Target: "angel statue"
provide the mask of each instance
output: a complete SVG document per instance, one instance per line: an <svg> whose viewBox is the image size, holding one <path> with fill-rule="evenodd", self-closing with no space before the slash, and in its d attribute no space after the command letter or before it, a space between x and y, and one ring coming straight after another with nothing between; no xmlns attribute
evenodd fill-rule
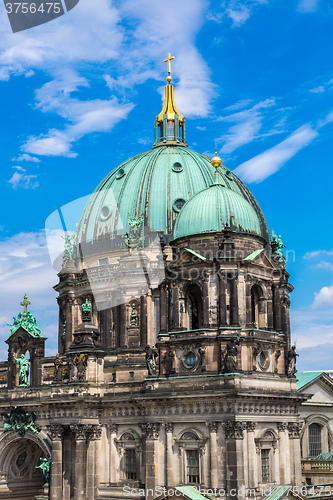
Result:
<svg viewBox="0 0 333 500"><path fill-rule="evenodd" d="M23 353L20 358L16 358L14 354L13 356L16 362L19 366L19 385L22 386L27 386L28 384L29 370L29 361L25 356Z"/></svg>
<svg viewBox="0 0 333 500"><path fill-rule="evenodd" d="M283 248L286 248L282 241L281 235L277 236L273 229L272 232L273 240L276 242L277 246L276 253L279 257L279 261L282 262L284 261L283 250Z"/></svg>
<svg viewBox="0 0 333 500"><path fill-rule="evenodd" d="M76 238L76 233L75 233L71 235L67 235L66 237L61 236L63 237L61 238L65 240L65 245L63 258L63 262L72 261L74 260L74 246Z"/></svg>
<svg viewBox="0 0 333 500"><path fill-rule="evenodd" d="M39 466L36 466L37 469L41 469L43 473L46 484L49 484L50 480L50 475L51 459L43 458L41 456L40 461L41 462Z"/></svg>

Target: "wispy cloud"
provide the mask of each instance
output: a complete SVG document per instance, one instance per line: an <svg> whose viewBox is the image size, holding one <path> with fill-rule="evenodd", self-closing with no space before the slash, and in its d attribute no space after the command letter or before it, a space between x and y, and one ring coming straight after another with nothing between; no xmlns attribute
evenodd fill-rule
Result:
<svg viewBox="0 0 333 500"><path fill-rule="evenodd" d="M13 158L12 161L25 161L39 163L41 160L36 157L33 157L28 154L22 154L17 157L18 158Z"/></svg>
<svg viewBox="0 0 333 500"><path fill-rule="evenodd" d="M333 250L315 250L313 251L308 252L302 257L305 259L311 259L315 258L319 256L333 256Z"/></svg>
<svg viewBox="0 0 333 500"><path fill-rule="evenodd" d="M39 187L39 184L35 179L39 176L35 175L30 175L25 173L26 171L25 169L19 166L15 166L16 171L13 175L8 181L11 185L13 189L21 188L26 189L35 189Z"/></svg>
<svg viewBox="0 0 333 500"><path fill-rule="evenodd" d="M315 12L318 9L319 5L319 0L300 0L299 4L298 5L298 9L300 12L307 13Z"/></svg>
<svg viewBox="0 0 333 500"><path fill-rule="evenodd" d="M263 110L271 107L275 105L275 99L267 99L252 106L251 108L242 110L227 116L218 118L220 121L229 122L234 122L235 124L230 127L227 134L218 139L224 141L224 143L220 153L227 154L231 153L240 147L251 142L258 137L261 129L264 116L263 115ZM236 109L239 107L245 107L248 102L243 100L226 109Z"/></svg>
<svg viewBox="0 0 333 500"><path fill-rule="evenodd" d="M318 131L314 130L309 123L299 128L286 139L272 148L245 162L235 169L235 173L241 177L246 182L252 183L262 181L279 170L282 166L302 149L313 141L319 135Z"/></svg>
<svg viewBox="0 0 333 500"><path fill-rule="evenodd" d="M325 89L323 85L319 85L321 86L315 88L309 89L309 92L314 93L322 93L326 90Z"/></svg>
<svg viewBox="0 0 333 500"><path fill-rule="evenodd" d="M208 17L209 20L214 21L220 23L225 19L232 19L232 27L240 27L248 20L252 13L255 6L262 4L267 4L269 0L224 0L221 4L221 10L213 10L209 12Z"/></svg>

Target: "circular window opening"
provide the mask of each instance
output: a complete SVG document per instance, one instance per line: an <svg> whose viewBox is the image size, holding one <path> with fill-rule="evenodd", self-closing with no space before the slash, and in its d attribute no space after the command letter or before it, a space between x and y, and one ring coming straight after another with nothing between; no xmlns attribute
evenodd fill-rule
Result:
<svg viewBox="0 0 333 500"><path fill-rule="evenodd" d="M173 204L173 209L177 214L182 209L186 202L184 199L177 199Z"/></svg>
<svg viewBox="0 0 333 500"><path fill-rule="evenodd" d="M269 355L267 351L261 351L259 355L259 365L262 370L267 370L269 366Z"/></svg>
<svg viewBox="0 0 333 500"><path fill-rule="evenodd" d="M172 167L172 170L175 172L179 172L183 171L183 167L182 166L179 162L175 162Z"/></svg>
<svg viewBox="0 0 333 500"><path fill-rule="evenodd" d="M103 206L101 210L101 220L105 221L106 220L110 217L111 213L111 212L108 206Z"/></svg>
<svg viewBox="0 0 333 500"><path fill-rule="evenodd" d="M231 171L229 170L227 170L225 174L228 179L230 180L234 180L234 177Z"/></svg>
<svg viewBox="0 0 333 500"><path fill-rule="evenodd" d="M117 180L118 178L118 180L125 176L125 172L124 169L120 168L116 177Z"/></svg>
<svg viewBox="0 0 333 500"><path fill-rule="evenodd" d="M185 362L188 367L193 368L196 363L197 359L194 353L192 352L190 352L186 354L185 358Z"/></svg>

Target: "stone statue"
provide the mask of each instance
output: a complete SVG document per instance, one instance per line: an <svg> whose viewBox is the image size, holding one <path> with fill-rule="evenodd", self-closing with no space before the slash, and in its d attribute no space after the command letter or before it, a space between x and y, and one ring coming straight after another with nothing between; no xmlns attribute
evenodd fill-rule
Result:
<svg viewBox="0 0 333 500"><path fill-rule="evenodd" d="M77 381L83 381L84 379L85 374L87 365L87 355L83 353L77 352L77 353L74 358L73 363L77 368Z"/></svg>
<svg viewBox="0 0 333 500"><path fill-rule="evenodd" d="M287 351L286 358L286 373L288 377L293 377L296 371L296 359L298 355L296 352L296 347L297 346L293 345L290 350Z"/></svg>
<svg viewBox="0 0 333 500"><path fill-rule="evenodd" d="M166 371L166 374L167 376L171 374L175 373L174 363L175 359L175 352L173 349L169 349L164 355L162 362L163 365Z"/></svg>
<svg viewBox="0 0 333 500"><path fill-rule="evenodd" d="M29 361L23 353L20 358L16 358L14 354L13 357L18 365L19 365L19 385L22 386L28 386L29 368Z"/></svg>
<svg viewBox="0 0 333 500"><path fill-rule="evenodd" d="M276 243L277 244L276 253L279 257L279 261L284 263L283 248L286 248L282 241L281 235L277 236L273 229L272 232L273 239Z"/></svg>
<svg viewBox="0 0 333 500"><path fill-rule="evenodd" d="M35 433L40 433L41 427L35 423L36 417L36 412L27 413L23 408L19 407L13 407L10 413L2 413L3 420L4 426L4 432L13 431L17 432L20 437L24 437L25 432L29 431Z"/></svg>
<svg viewBox="0 0 333 500"><path fill-rule="evenodd" d="M158 357L158 352L155 348L151 348L148 344L145 349L146 351L146 361L148 370L148 374L152 376L156 376L157 374L157 365L156 360Z"/></svg>
<svg viewBox="0 0 333 500"><path fill-rule="evenodd" d="M134 302L132 305L132 310L130 318L130 327L138 327L138 320L137 322L138 317L136 309L136 306Z"/></svg>
<svg viewBox="0 0 333 500"><path fill-rule="evenodd" d="M62 359L59 354L58 352L54 361L54 377L53 382L61 382L63 379L63 363Z"/></svg>
<svg viewBox="0 0 333 500"><path fill-rule="evenodd" d="M125 234L125 247L131 251L131 249L139 249L144 247L145 236L144 235L144 216L142 215L138 217L133 217L129 216L128 218L129 234L127 231Z"/></svg>
<svg viewBox="0 0 333 500"><path fill-rule="evenodd" d="M63 258L63 262L72 261L74 260L74 246L76 238L76 233L67 236L61 238L65 240L65 245Z"/></svg>
<svg viewBox="0 0 333 500"><path fill-rule="evenodd" d="M36 466L36 469L41 469L43 473L46 484L49 484L50 482L50 473L51 463L51 459L43 458L41 456L40 461L41 462L39 466Z"/></svg>
<svg viewBox="0 0 333 500"><path fill-rule="evenodd" d="M236 372L237 368L237 360L238 348L239 342L235 342L234 338L227 343L226 348L222 355L222 368L225 374L226 373L231 373Z"/></svg>
<svg viewBox="0 0 333 500"><path fill-rule="evenodd" d="M86 300L82 305L82 321L85 322L91 322L91 316L92 304L90 303L88 298L86 298Z"/></svg>

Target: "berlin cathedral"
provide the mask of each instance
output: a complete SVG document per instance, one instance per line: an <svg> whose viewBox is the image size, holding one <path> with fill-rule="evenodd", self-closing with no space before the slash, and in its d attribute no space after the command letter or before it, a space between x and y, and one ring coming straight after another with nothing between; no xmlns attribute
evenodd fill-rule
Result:
<svg viewBox="0 0 333 500"><path fill-rule="evenodd" d="M290 337L289 295L293 288L288 279L281 238L271 234L258 202L240 179L224 165L217 154L211 158L187 148L186 119L176 108L169 55L164 107L155 120L153 149L134 156L115 168L102 180L88 200L74 234L67 234L58 283L54 287L58 294L59 318L58 352L56 356L44 357L45 339L26 293L21 304L23 309L8 328L8 360L0 363L0 499L100 500L168 498L173 492L188 499L196 488L204 496L223 498L261 498L264 486L301 485L300 430L298 407L306 397L296 392L295 364L297 356Z"/></svg>

